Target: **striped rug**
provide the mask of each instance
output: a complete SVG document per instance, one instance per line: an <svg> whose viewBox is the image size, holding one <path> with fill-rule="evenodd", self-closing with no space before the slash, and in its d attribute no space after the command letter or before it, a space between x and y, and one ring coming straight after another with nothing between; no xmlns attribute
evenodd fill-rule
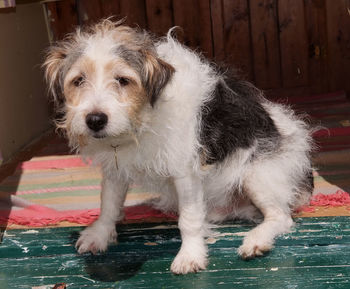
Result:
<svg viewBox="0 0 350 289"><path fill-rule="evenodd" d="M89 224L99 216L100 196L99 198L101 176L99 168L94 168L85 163L78 157L69 153L65 140L53 134L40 149L36 151L30 159L19 163L14 172L0 183L0 224L13 226L20 225L34 227L61 224L65 222L80 224ZM331 95L326 95L289 99L290 103L299 111L306 111L314 116L313 123L324 127L315 133L315 138L321 150L314 158L317 169L314 173L315 187L314 196L310 206L299 209L298 215L306 216L324 212L325 208L338 207L338 215L350 215L350 202L347 193L350 189L350 104L342 91ZM127 221L160 220L171 220L176 217L172 215L166 215L147 206L147 202L158 196L137 185L133 185L127 196L125 213Z"/></svg>
<svg viewBox="0 0 350 289"><path fill-rule="evenodd" d="M69 154L64 139L53 134L53 139L29 160L20 163L13 174L3 180L0 184L0 224L34 226L40 226L53 225L65 221L80 224L89 224L99 216L101 175L98 167L92 167L81 160L79 156ZM174 216L165 214L144 205L157 196L155 193L147 192L137 185L132 185L128 193L126 203L127 207L125 211L127 220L140 220L152 218L165 219L174 218Z"/></svg>

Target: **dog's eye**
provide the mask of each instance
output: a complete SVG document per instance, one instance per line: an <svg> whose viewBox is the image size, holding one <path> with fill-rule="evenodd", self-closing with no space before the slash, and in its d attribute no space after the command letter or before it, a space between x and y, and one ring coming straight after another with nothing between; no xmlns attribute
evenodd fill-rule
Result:
<svg viewBox="0 0 350 289"><path fill-rule="evenodd" d="M79 87L84 83L84 78L81 76L73 80L73 82L74 86Z"/></svg>
<svg viewBox="0 0 350 289"><path fill-rule="evenodd" d="M118 83L122 86L125 86L129 84L130 82L130 80L124 77L117 77L115 78Z"/></svg>

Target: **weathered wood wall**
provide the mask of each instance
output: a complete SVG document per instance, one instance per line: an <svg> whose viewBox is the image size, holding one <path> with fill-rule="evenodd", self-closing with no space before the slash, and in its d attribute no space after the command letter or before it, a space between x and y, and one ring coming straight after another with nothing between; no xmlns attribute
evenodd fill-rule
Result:
<svg viewBox="0 0 350 289"><path fill-rule="evenodd" d="M287 96L327 92L337 90L346 90L350 95L350 0L63 0L46 3L50 23L54 38L59 39L75 26L95 22L104 17L114 15L118 17L127 17L127 24L149 29L158 35L164 35L169 28L176 25L182 28L179 38L186 44L203 52L207 57L234 65L241 70L243 75L272 96Z"/></svg>

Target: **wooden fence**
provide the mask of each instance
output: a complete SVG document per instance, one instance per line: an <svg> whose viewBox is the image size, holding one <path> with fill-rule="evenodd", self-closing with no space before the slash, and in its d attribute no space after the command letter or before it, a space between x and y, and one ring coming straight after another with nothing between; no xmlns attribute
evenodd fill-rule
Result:
<svg viewBox="0 0 350 289"><path fill-rule="evenodd" d="M102 17L114 15L118 17L127 17L127 23L148 29L160 36L165 34L171 26L179 26L183 29L179 37L185 44L197 49L210 58L234 65L241 70L243 75L254 82L257 86L267 91L270 96L287 96L317 93L339 90L346 90L350 95L350 0L64 0L45 3L53 37L58 40L75 26L98 21Z"/></svg>

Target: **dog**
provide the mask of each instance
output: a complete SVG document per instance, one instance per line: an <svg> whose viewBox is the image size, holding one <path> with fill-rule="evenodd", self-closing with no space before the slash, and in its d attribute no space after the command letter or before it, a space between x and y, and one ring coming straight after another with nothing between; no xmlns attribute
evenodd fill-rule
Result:
<svg viewBox="0 0 350 289"><path fill-rule="evenodd" d="M291 213L294 208L307 203L313 189L311 157L312 139L309 125L300 117L295 115L290 108L268 101L260 90L229 71L210 63L197 53L179 43L170 31L166 37L157 40L144 30L127 27L120 21L105 19L98 23L70 34L63 40L49 48L44 64L46 79L55 101L61 108L63 117L57 121L57 126L65 131L71 147L101 166L102 170L101 214L96 222L82 232L76 244L79 253L91 252L96 253L106 251L109 244L115 242L117 237L115 223L123 219L123 205L130 182L137 182L162 193L153 206L167 212L177 212L182 242L181 247L171 266L171 271L176 274L184 274L205 269L208 263L208 251L205 240L211 224L237 218L252 220L260 223L247 234L237 252L244 260L262 255L273 247L275 237L289 231L293 224Z"/></svg>

